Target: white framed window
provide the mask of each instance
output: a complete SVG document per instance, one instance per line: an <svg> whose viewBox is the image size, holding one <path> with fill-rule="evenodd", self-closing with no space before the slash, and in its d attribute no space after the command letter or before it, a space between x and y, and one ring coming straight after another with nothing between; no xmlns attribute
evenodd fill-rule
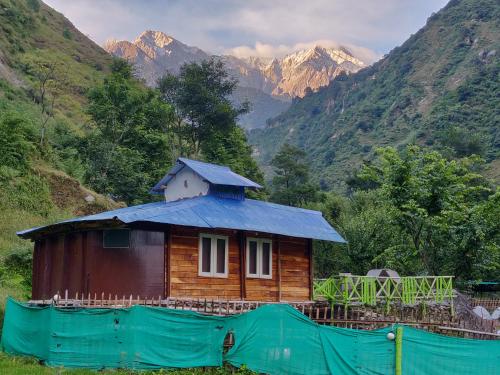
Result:
<svg viewBox="0 0 500 375"><path fill-rule="evenodd" d="M246 277L272 279L272 241L268 239L254 238L247 238L246 255Z"/></svg>
<svg viewBox="0 0 500 375"><path fill-rule="evenodd" d="M228 237L224 236L208 234L200 234L199 239L199 276L217 277L226 278L228 277Z"/></svg>

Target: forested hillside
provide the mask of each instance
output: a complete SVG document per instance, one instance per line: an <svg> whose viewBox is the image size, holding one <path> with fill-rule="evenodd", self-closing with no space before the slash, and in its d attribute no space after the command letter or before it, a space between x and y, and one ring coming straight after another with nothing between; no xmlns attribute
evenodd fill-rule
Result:
<svg viewBox="0 0 500 375"><path fill-rule="evenodd" d="M377 63L355 74L337 77L330 85L295 102L288 111L271 121L266 129L254 130L250 135L250 140L262 165L267 167L282 143L289 142L304 150L314 176L324 189L344 190L346 180L362 162L373 159L376 147L390 145L402 150L407 144L415 143L437 149L450 157L461 157L477 153L488 162L485 174L500 181L500 87L499 83L500 65L500 7L497 0L452 0L446 7L428 19L427 25Z"/></svg>

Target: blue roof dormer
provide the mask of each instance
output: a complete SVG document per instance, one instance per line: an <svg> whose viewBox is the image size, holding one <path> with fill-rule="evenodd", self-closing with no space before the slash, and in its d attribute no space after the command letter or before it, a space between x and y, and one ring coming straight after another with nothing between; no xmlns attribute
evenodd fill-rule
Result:
<svg viewBox="0 0 500 375"><path fill-rule="evenodd" d="M167 201L172 201L185 198L191 198L196 196L213 195L235 199L244 199L244 192L245 188L257 189L262 188L262 186L234 172L228 167L203 162L184 158L179 158L173 168L151 189L151 193L156 194L164 194Z"/></svg>

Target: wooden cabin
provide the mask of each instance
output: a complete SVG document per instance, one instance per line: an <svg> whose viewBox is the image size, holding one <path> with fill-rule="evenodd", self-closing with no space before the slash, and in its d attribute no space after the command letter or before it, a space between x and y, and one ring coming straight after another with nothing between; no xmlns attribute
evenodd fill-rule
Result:
<svg viewBox="0 0 500 375"><path fill-rule="evenodd" d="M49 299L57 293L85 294L152 297L217 298L227 300L269 301L307 301L312 299L312 239L344 242L341 236L325 221L320 212L245 198L245 190L262 188L258 184L233 172L227 167L179 158L176 164L150 192L164 195L162 201L119 209L18 232L19 236L34 240L32 300Z"/></svg>

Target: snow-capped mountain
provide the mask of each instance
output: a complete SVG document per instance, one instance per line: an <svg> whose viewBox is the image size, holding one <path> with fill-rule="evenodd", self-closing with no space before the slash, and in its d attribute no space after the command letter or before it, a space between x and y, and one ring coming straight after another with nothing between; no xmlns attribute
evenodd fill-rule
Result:
<svg viewBox="0 0 500 375"><path fill-rule="evenodd" d="M107 42L104 47L110 54L127 59L134 64L140 76L150 85L154 85L158 78L168 72L176 74L185 62L197 62L212 57L221 58L230 72L238 81L240 87L254 89L243 91L248 94L257 90L278 100L287 102L294 97L303 97L308 90L314 91L321 87L326 85L341 72L352 73L364 67L365 63L355 57L344 46L337 49L318 46L304 50L297 51L282 58L273 58L265 59L256 57L240 58L231 55L215 56L209 54L196 47L192 47L184 44L162 32L149 30L144 32L132 42L111 40ZM247 127L256 127L266 125L262 124L253 124ZM267 111L275 107L271 105L266 105ZM277 115L279 113L268 113L269 117ZM277 105L280 111L284 109L283 105ZM254 111L261 110L254 105ZM262 94L258 102L262 103ZM249 97L250 102L254 99Z"/></svg>
<svg viewBox="0 0 500 375"><path fill-rule="evenodd" d="M139 75L150 85L154 85L157 79L167 72L177 73L182 65L187 62L197 62L211 57L199 48L188 46L161 32L155 31L145 31L132 42L111 40L105 43L104 48L110 53L116 56L126 59L135 65Z"/></svg>

